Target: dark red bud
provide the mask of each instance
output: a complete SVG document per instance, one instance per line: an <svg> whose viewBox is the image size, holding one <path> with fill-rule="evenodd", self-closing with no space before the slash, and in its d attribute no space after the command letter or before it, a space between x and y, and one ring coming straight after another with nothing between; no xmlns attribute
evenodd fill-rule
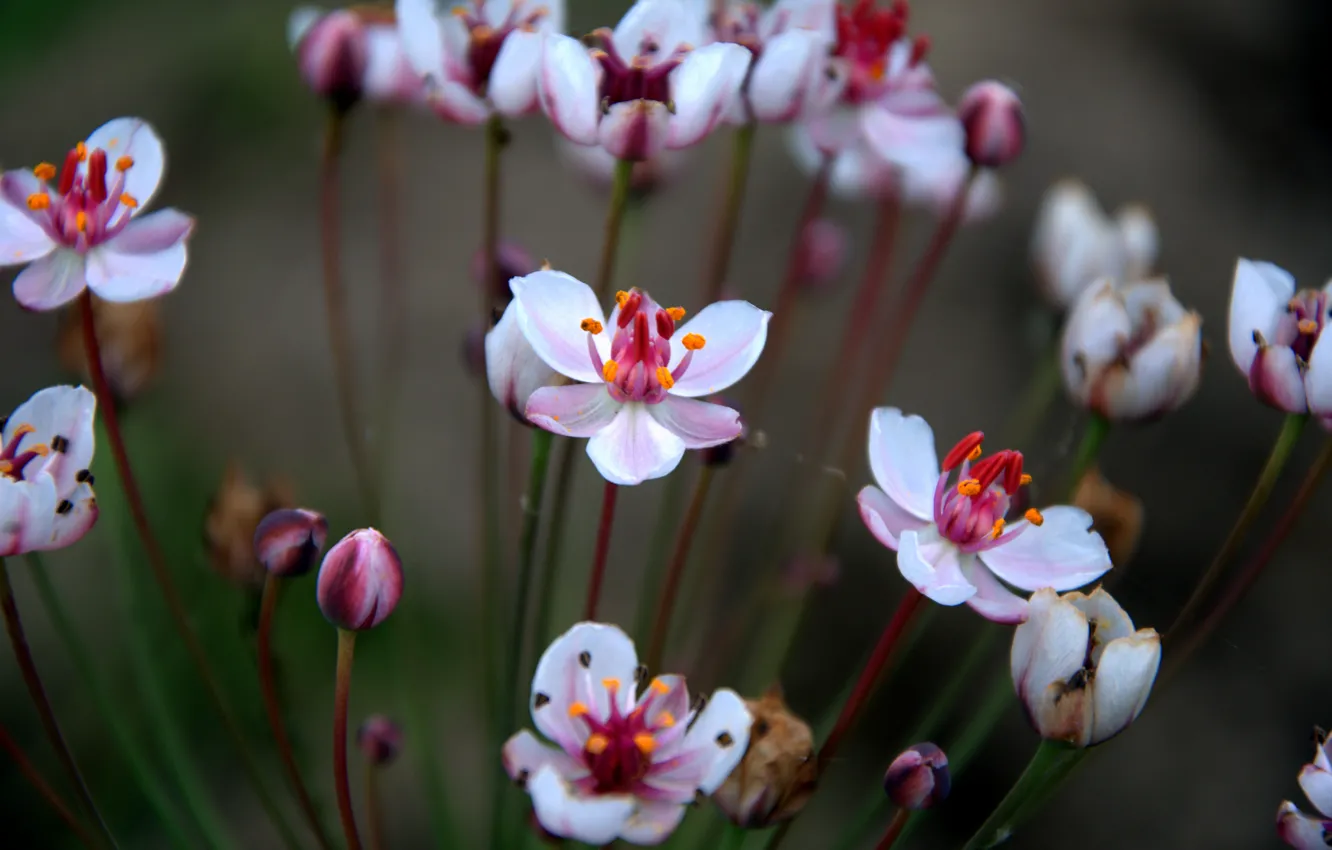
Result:
<svg viewBox="0 0 1332 850"><path fill-rule="evenodd" d="M360 99L369 59L369 50L366 26L360 16L350 10L337 10L322 16L311 25L296 45L298 67L304 81L315 93L328 99L339 109L347 110Z"/></svg>
<svg viewBox="0 0 1332 850"><path fill-rule="evenodd" d="M917 810L929 808L943 801L948 795L951 783L947 757L939 747L927 742L914 745L898 756L890 765L885 775L884 782L885 791L892 802L900 808L911 810Z"/></svg>
<svg viewBox="0 0 1332 850"><path fill-rule="evenodd" d="M269 573L286 578L303 575L311 569L326 540L328 523L322 514L308 509L278 509L267 514L256 527L253 540L255 557Z"/></svg>
<svg viewBox="0 0 1332 850"><path fill-rule="evenodd" d="M1021 102L1013 90L996 81L986 81L974 85L963 95L958 107L958 116L966 132L965 150L968 157L976 166L984 168L997 168L1011 163L1020 156L1025 146L1025 120Z"/></svg>
<svg viewBox="0 0 1332 850"><path fill-rule="evenodd" d="M403 573L400 559L390 541L375 529L361 529L352 532L332 547L325 556L320 567L317 584L317 602L324 616L337 627L348 630L366 630L379 625L390 615L400 600L403 587Z"/></svg>
<svg viewBox="0 0 1332 850"><path fill-rule="evenodd" d="M378 766L386 765L395 760L402 747L402 732L399 726L384 715L371 715L364 720L358 729L356 738L357 744L367 761Z"/></svg>

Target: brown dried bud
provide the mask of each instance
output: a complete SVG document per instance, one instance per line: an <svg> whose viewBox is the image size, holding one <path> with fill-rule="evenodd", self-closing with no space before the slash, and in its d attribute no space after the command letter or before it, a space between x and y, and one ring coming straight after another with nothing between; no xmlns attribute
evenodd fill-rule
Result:
<svg viewBox="0 0 1332 850"><path fill-rule="evenodd" d="M161 319L155 299L124 303L110 302L92 296L93 315L105 372L113 394L121 403L139 396L151 383L159 371L161 344ZM57 355L63 368L88 380L87 362L83 345L80 307L76 304L60 314L57 342Z"/></svg>
<svg viewBox="0 0 1332 850"><path fill-rule="evenodd" d="M817 764L814 758L813 735L808 724L790 711L782 698L779 688L773 687L760 700L746 700L746 706L753 717L748 748L742 761L711 798L732 822L744 828L759 829L788 820L800 812L811 796L817 784Z"/></svg>
<svg viewBox="0 0 1332 850"><path fill-rule="evenodd" d="M889 767L884 778L885 791L893 803L901 809L918 810L932 807L943 801L948 795L951 783L947 757L937 745L926 742L911 746L896 758Z"/></svg>
<svg viewBox="0 0 1332 850"><path fill-rule="evenodd" d="M400 752L402 743L402 732L399 726L386 716L377 714L367 717L358 728L356 741L359 748L370 763L381 766L391 763Z"/></svg>
<svg viewBox="0 0 1332 850"><path fill-rule="evenodd" d="M204 537L214 571L227 580L242 587L257 588L263 584L267 572L254 555L254 537L260 522L270 512L291 505L294 500L289 486L283 482L272 482L264 489L255 486L234 462L227 467L218 490L211 500L204 520Z"/></svg>
<svg viewBox="0 0 1332 850"><path fill-rule="evenodd" d="M1097 467L1092 467L1082 476L1072 500L1074 505L1087 511L1092 516L1092 526L1104 539L1115 567L1122 568L1131 560L1140 539L1144 520L1144 507L1142 501L1130 493L1116 488L1102 476Z"/></svg>

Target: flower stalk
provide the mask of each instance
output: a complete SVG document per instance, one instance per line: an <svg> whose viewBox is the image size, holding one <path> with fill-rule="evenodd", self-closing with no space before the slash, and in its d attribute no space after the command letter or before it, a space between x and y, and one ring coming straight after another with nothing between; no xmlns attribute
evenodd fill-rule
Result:
<svg viewBox="0 0 1332 850"><path fill-rule="evenodd" d="M662 658L670 630L671 620L691 546L701 518L713 477L714 467L705 464L701 469L674 546L672 556L660 594L658 608L649 643L649 647L645 662L649 670L661 669Z"/></svg>
<svg viewBox="0 0 1332 850"><path fill-rule="evenodd" d="M366 812L369 823L369 844L370 850L384 850L387 846L385 836L381 797L379 785L379 778L380 766L366 759L364 774L364 791L366 803Z"/></svg>
<svg viewBox="0 0 1332 850"><path fill-rule="evenodd" d="M599 302L604 302L611 293L623 220L630 188L634 162L622 159L616 162L612 178L610 198L605 222L603 247L599 263L594 290Z"/></svg>
<svg viewBox="0 0 1332 850"><path fill-rule="evenodd" d="M894 816L876 846L877 850L888 850L896 843L912 813L909 809L899 809Z"/></svg>
<svg viewBox="0 0 1332 850"><path fill-rule="evenodd" d="M7 752L19 770L34 788L47 802L60 819L66 823L84 845L90 848L101 846L87 830L56 791L46 781L27 756L14 740L5 727L0 726L0 748Z"/></svg>
<svg viewBox="0 0 1332 850"><path fill-rule="evenodd" d="M348 850L361 850L361 843L355 820L352 804L347 763L347 716L356 634L353 630L339 628L334 704L333 735L333 768L339 814Z"/></svg>
<svg viewBox="0 0 1332 850"><path fill-rule="evenodd" d="M97 845L111 847L117 846L93 799L80 770L63 736L29 648L10 581L6 561L0 557L0 609L3 613L6 631L29 696L38 714L48 741L74 788L81 808L97 832Z"/></svg>
<svg viewBox="0 0 1332 850"><path fill-rule="evenodd" d="M962 850L980 850L995 846L1008 838L1024 816L1029 816L1039 807L1033 804L1045 799L1082 760L1088 751L1057 741L1043 740L1022 774L1001 802L967 843Z"/></svg>
<svg viewBox="0 0 1332 850"><path fill-rule="evenodd" d="M332 846L321 822L310 794L301 776L284 723L274 670L272 651L272 629L274 616L282 590L282 577L270 571L266 577L263 589L256 638L256 651L262 697L267 718L287 780L320 847L328 850Z"/></svg>
<svg viewBox="0 0 1332 850"><path fill-rule="evenodd" d="M593 562L590 574L583 619L587 621L595 620L606 566L619 486L608 481L604 485L602 505Z"/></svg>
<svg viewBox="0 0 1332 850"><path fill-rule="evenodd" d="M750 169L751 156L757 125L753 120L734 130L732 137L732 146L728 180L719 218L716 223L704 280L702 303L710 303L719 300L728 274Z"/></svg>
<svg viewBox="0 0 1332 850"><path fill-rule="evenodd" d="M379 406L381 419L376 437L378 465L382 480L390 466L388 458L396 425L407 351L407 304L403 272L400 212L402 177L399 153L399 117L391 107L378 107L375 117L378 205L377 215L380 288L380 318Z"/></svg>
<svg viewBox="0 0 1332 850"><path fill-rule="evenodd" d="M135 531L146 553L150 567L176 629L241 760L243 769L269 819L289 848L299 848L299 843L273 799L236 716L223 694L221 686L185 611L184 604L166 561L165 555L149 524L145 504L134 473L120 427L115 400L106 376L98 340L91 294L86 291L80 296L83 340L91 378L108 441Z"/></svg>

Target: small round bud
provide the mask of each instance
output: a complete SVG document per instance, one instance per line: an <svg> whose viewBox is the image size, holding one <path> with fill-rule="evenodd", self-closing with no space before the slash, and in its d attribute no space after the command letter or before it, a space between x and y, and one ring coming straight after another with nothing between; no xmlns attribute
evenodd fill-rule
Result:
<svg viewBox="0 0 1332 850"><path fill-rule="evenodd" d="M261 520L253 534L253 545L256 558L270 574L285 578L303 575L311 569L326 540L328 523L323 515L311 510L298 508L273 510Z"/></svg>
<svg viewBox="0 0 1332 850"><path fill-rule="evenodd" d="M738 826L750 829L762 828L788 820L798 814L813 794L818 778L811 729L805 721L791 712L784 702L779 690L773 689L757 700L745 700L752 719L749 744L743 759L713 796L713 800L727 817Z"/></svg>
<svg viewBox="0 0 1332 850"><path fill-rule="evenodd" d="M357 745L370 763L379 766L387 765L395 760L401 749L402 741L402 732L399 726L386 716L376 714L366 718L358 729L356 739Z"/></svg>
<svg viewBox="0 0 1332 850"><path fill-rule="evenodd" d="M490 282L493 287L492 295L497 306L505 306L513 299L509 283L512 278L525 276L536 271L538 266L529 253L519 244L510 240L501 240L496 249L496 259L494 280ZM474 282L479 286L486 286L486 267L484 250L478 249L473 256L470 268L470 274Z"/></svg>
<svg viewBox="0 0 1332 850"><path fill-rule="evenodd" d="M848 254L848 238L845 226L826 218L819 218L807 223L801 233L800 262L798 269L800 284L812 291L827 290L843 272Z"/></svg>
<svg viewBox="0 0 1332 850"><path fill-rule="evenodd" d="M958 107L958 114L966 133L965 151L972 163L983 168L997 168L1011 163L1021 155L1025 145L1025 121L1021 101L1012 89L996 81L985 81L974 85L963 95Z"/></svg>
<svg viewBox="0 0 1332 850"><path fill-rule="evenodd" d="M360 99L369 61L369 41L365 24L359 15L349 10L336 10L305 23L294 40L298 67L304 82L315 93L327 99L340 110L347 110Z"/></svg>
<svg viewBox="0 0 1332 850"><path fill-rule="evenodd" d="M892 802L901 809L915 810L930 808L947 798L951 782L946 754L935 744L926 742L913 745L897 757L888 768L884 780L885 791Z"/></svg>
<svg viewBox="0 0 1332 850"><path fill-rule="evenodd" d="M388 539L375 529L361 529L352 532L337 543L326 554L320 567L317 582L317 602L324 616L338 628L349 630L366 630L379 625L390 615L400 600L403 587L402 565L397 553Z"/></svg>

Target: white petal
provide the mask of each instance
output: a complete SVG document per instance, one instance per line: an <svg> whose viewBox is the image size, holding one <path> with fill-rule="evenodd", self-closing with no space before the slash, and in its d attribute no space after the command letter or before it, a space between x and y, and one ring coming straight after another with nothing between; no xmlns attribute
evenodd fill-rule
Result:
<svg viewBox="0 0 1332 850"><path fill-rule="evenodd" d="M53 478L43 473L38 473L33 480L16 481L6 476L0 476L0 558L47 548L52 540L57 500Z"/></svg>
<svg viewBox="0 0 1332 850"><path fill-rule="evenodd" d="M900 536L897 560L899 571L918 591L938 604L949 606L961 604L975 595L978 589L966 579L962 566L962 558L975 558L970 555L962 555L955 545L941 537L932 525L920 532L906 531Z"/></svg>
<svg viewBox="0 0 1332 850"><path fill-rule="evenodd" d="M883 407L873 410L870 422L868 448L871 471L876 482L897 505L919 520L928 521L933 518L933 497L940 475L940 467L931 428L921 416L905 415L897 408Z"/></svg>
<svg viewBox="0 0 1332 850"><path fill-rule="evenodd" d="M1065 682L1083 667L1090 628L1087 619L1076 606L1060 598L1051 588L1041 588L1029 599L1028 619L1015 629L1010 656L1010 665L1015 687L1030 713L1035 716L1050 697L1048 690L1052 684Z"/></svg>
<svg viewBox="0 0 1332 850"><path fill-rule="evenodd" d="M966 600L966 604L982 616L993 622L1008 624L1020 623L1026 620L1028 604L1026 599L1015 594L1005 586L980 562L974 560L964 566L964 573L969 581L977 588L977 594Z"/></svg>
<svg viewBox="0 0 1332 850"><path fill-rule="evenodd" d="M648 411L656 421L683 441L687 449L700 449L727 443L741 435L743 428L738 412L723 405L673 395L669 395L659 403L647 406Z"/></svg>
<svg viewBox="0 0 1332 850"><path fill-rule="evenodd" d="M626 403L612 422L588 441L587 452L601 475L609 482L621 485L634 485L669 474L680 462L686 449L685 442L658 422L642 403Z"/></svg>
<svg viewBox="0 0 1332 850"><path fill-rule="evenodd" d="M502 760L506 771L511 778L523 781L535 775L542 768L548 765L564 778L571 781L579 779L587 775L589 771L581 761L567 754L564 750L551 747L541 742L529 731L523 730L510 738L502 747Z"/></svg>
<svg viewBox="0 0 1332 850"><path fill-rule="evenodd" d="M1106 740L1122 731L1139 715L1146 704L1160 663L1161 649L1159 636L1153 629L1143 629L1132 636L1113 641L1105 648L1097 668L1093 686L1094 720L1089 744L1095 744Z"/></svg>
<svg viewBox="0 0 1332 850"><path fill-rule="evenodd" d="M1043 512L1044 522L1040 527L1030 526L1025 519L1014 524L1010 533L1021 531L1014 538L980 553L980 558L997 576L1016 588L1033 591L1043 586L1063 591L1082 586L1104 574L1112 566L1106 545L1098 533L1091 530L1092 518L1085 510L1069 506L1054 506Z"/></svg>
<svg viewBox="0 0 1332 850"><path fill-rule="evenodd" d="M193 227L193 219L173 209L165 209L132 221L121 233L89 252L87 256L87 282L96 295L108 301L131 302L159 296L174 289L179 283L187 262L186 242Z"/></svg>
<svg viewBox="0 0 1332 850"><path fill-rule="evenodd" d="M89 483L77 484L74 490L66 495L63 500L68 502L69 506L62 510L57 509L51 519L50 536L43 541L34 541L31 548L41 551L55 550L70 545L83 537L94 526L99 514L95 496ZM61 507L58 499L57 508Z"/></svg>
<svg viewBox="0 0 1332 850"><path fill-rule="evenodd" d="M703 40L703 22L694 18L684 4L676 0L638 0L624 15L614 30L612 38L614 47L621 57L628 61L644 52L643 48L649 44L653 46L652 56L661 57L669 56L683 43L698 46Z"/></svg>
<svg viewBox="0 0 1332 850"><path fill-rule="evenodd" d="M670 121L669 147L677 149L695 145L716 127L726 106L732 102L745 78L752 56L748 49L733 43L716 43L694 50L670 75L670 90L675 109Z"/></svg>
<svg viewBox="0 0 1332 850"><path fill-rule="evenodd" d="M493 396L516 417L523 418L528 399L538 388L555 384L558 374L539 357L522 332L517 316L520 309L515 300L507 306L498 323L485 336L485 359L488 382Z"/></svg>
<svg viewBox="0 0 1332 850"><path fill-rule="evenodd" d="M1099 586L1088 596L1078 592L1064 594L1062 598L1074 605L1084 614L1090 623L1094 623L1094 631L1091 638L1093 644L1090 657L1093 664L1098 664L1105 647L1112 641L1133 635L1135 631L1132 621L1124 610L1104 588Z"/></svg>
<svg viewBox="0 0 1332 850"><path fill-rule="evenodd" d="M515 30L506 37L492 68L487 88L487 95L497 111L508 116L519 116L529 113L538 106L537 77L541 54L542 34Z"/></svg>
<svg viewBox="0 0 1332 850"><path fill-rule="evenodd" d="M446 79L435 82L428 92L427 103L436 113L446 120L468 126L475 126L487 120L491 114L490 105L468 86L453 79Z"/></svg>
<svg viewBox="0 0 1332 850"><path fill-rule="evenodd" d="M1140 279L1150 274L1154 268L1159 249L1159 236L1155 221L1149 209L1139 204L1133 204L1120 209L1115 215L1115 224L1118 229L1126 265L1125 275L1129 281Z"/></svg>
<svg viewBox="0 0 1332 850"><path fill-rule="evenodd" d="M1306 385L1318 386L1324 379L1320 371L1311 382L1306 374L1302 374L1298 359L1293 350L1285 345L1262 346L1254 356L1248 377L1249 385L1256 397L1264 403L1289 413L1303 413L1308 411ZM1316 344L1313 354L1318 353Z"/></svg>
<svg viewBox="0 0 1332 850"><path fill-rule="evenodd" d="M666 105L652 100L638 99L613 104L602 118L597 135L598 144L615 159L644 162L659 156L665 148L673 119Z"/></svg>
<svg viewBox="0 0 1332 850"><path fill-rule="evenodd" d="M1277 823L1279 837L1290 846L1302 850L1326 850L1327 845L1324 839L1326 832L1322 821L1303 814L1290 801L1284 801L1278 810Z"/></svg>
<svg viewBox="0 0 1332 850"><path fill-rule="evenodd" d="M113 182L112 176L118 158L129 155L134 163L127 172L123 191L138 200L137 212L145 209L158 189L165 167L165 157L163 144L153 128L144 120L137 118L117 118L103 125L93 132L86 141L88 150L103 149L106 153L108 164L108 183ZM80 165L80 173L86 173L87 163Z"/></svg>
<svg viewBox="0 0 1332 850"><path fill-rule="evenodd" d="M1112 419L1134 421L1153 418L1180 407L1192 397L1201 378L1202 354L1201 317L1194 312L1160 330L1130 358L1127 371L1121 371L1122 379L1118 384L1107 382L1106 414Z"/></svg>
<svg viewBox="0 0 1332 850"><path fill-rule="evenodd" d="M686 812L686 805L670 802L640 802L636 810L620 829L621 840L638 845L650 846L659 844L672 834L682 820Z"/></svg>
<svg viewBox="0 0 1332 850"><path fill-rule="evenodd" d="M522 416L537 426L560 435L576 437L593 437L609 425L622 409L622 404L611 397L604 383L542 387L528 398Z"/></svg>
<svg viewBox="0 0 1332 850"><path fill-rule="evenodd" d="M586 383L600 383L604 378L595 368L588 350L587 333L581 326L584 319L591 319L605 326L605 317L592 289L582 282L563 272L541 270L511 281L510 287L520 308L517 318L521 329L538 356L554 369L572 379ZM609 353L609 329L605 328L597 336L603 358Z"/></svg>
<svg viewBox="0 0 1332 850"><path fill-rule="evenodd" d="M527 783L527 790L531 796L536 817L544 828L555 835L580 841L596 846L607 844L615 839L635 809L635 799L629 795L580 796L550 765L540 769Z"/></svg>
<svg viewBox="0 0 1332 850"><path fill-rule="evenodd" d="M1253 261L1241 258L1237 263L1233 279L1229 315L1228 337L1232 358L1246 378L1257 350L1257 344L1254 337L1256 332L1270 343L1274 338L1277 324L1296 288L1295 280L1288 272L1270 263Z"/></svg>
<svg viewBox="0 0 1332 850"><path fill-rule="evenodd" d="M85 262L82 256L70 249L59 248L29 264L13 281L13 292L20 305L29 310L44 311L59 307L71 301L82 293L86 285Z"/></svg>
<svg viewBox="0 0 1332 850"><path fill-rule="evenodd" d="M19 426L31 426L33 432L23 437L17 448L20 453L38 443L51 449L45 458L35 458L25 469L25 474L41 469L51 475L55 482L57 498L66 499L76 489L78 473L90 467L95 448L94 421L96 406L95 395L83 386L56 386L41 390L13 411L4 424L2 441L5 446L12 445ZM56 450L57 441L63 443L64 449Z"/></svg>
<svg viewBox="0 0 1332 850"><path fill-rule="evenodd" d="M688 334L697 334L705 340L704 348L695 351L685 374L676 381L670 393L681 396L696 397L724 391L745 376L760 356L766 342L768 324L772 314L744 301L724 301L709 305L675 331L669 367L674 371L687 352L680 342Z"/></svg>
<svg viewBox="0 0 1332 850"><path fill-rule="evenodd" d="M858 494L857 501L862 519L873 535L888 548L897 550L899 545L899 535L908 530L919 531L929 525L929 521L920 519L899 505L880 489L873 486L865 486Z"/></svg>
<svg viewBox="0 0 1332 850"><path fill-rule="evenodd" d="M544 36L537 80L539 97L542 108L559 132L572 141L584 145L596 144L600 112L598 92L598 69L580 42L568 36L553 33Z"/></svg>
<svg viewBox="0 0 1332 850"><path fill-rule="evenodd" d="M694 719L684 740L680 754L695 761L697 768L697 788L709 796L723 783L743 757L748 746L752 718L742 698L731 689L719 689L712 694L702 712Z"/></svg>
<svg viewBox="0 0 1332 850"><path fill-rule="evenodd" d="M36 220L33 212L26 208L26 196L40 190L40 183L30 170L6 172L0 179L0 187L4 188L0 195L0 267L28 262L45 256L55 249L56 244Z"/></svg>
<svg viewBox="0 0 1332 850"><path fill-rule="evenodd" d="M1332 772L1313 764L1307 764L1302 769L1298 778L1300 786L1312 804L1325 816L1332 811Z"/></svg>
<svg viewBox="0 0 1332 850"><path fill-rule="evenodd" d="M747 89L748 99L755 119L768 122L791 121L800 114L822 69L826 47L822 36L807 30L791 29L779 35L766 44L760 57L754 62Z"/></svg>
<svg viewBox="0 0 1332 850"><path fill-rule="evenodd" d="M1320 335L1311 352L1307 368L1303 376L1303 385L1308 409L1326 423L1332 416L1332 333L1325 333Z"/></svg>
<svg viewBox="0 0 1332 850"><path fill-rule="evenodd" d="M436 16L437 11L436 0L396 0L395 15L403 49L414 70L420 75L433 77L436 82L442 82L444 71L444 47L439 20Z"/></svg>

